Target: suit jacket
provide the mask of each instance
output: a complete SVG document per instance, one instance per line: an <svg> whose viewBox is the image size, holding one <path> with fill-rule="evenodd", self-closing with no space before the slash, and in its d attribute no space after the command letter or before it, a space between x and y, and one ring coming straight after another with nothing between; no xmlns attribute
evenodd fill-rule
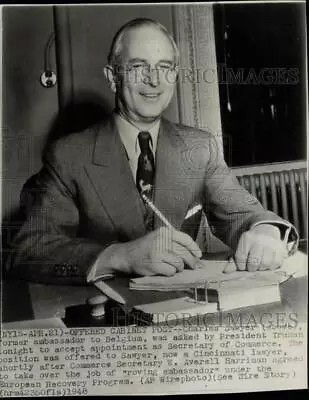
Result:
<svg viewBox="0 0 309 400"><path fill-rule="evenodd" d="M53 144L43 157L43 168L32 180L31 188L24 187L22 197L26 203L26 219L15 239L12 254L8 262L8 267L14 276L40 282L54 283L85 284L87 271L103 249L112 243L130 241L147 234L145 223L146 208L136 188L122 142L111 118L82 132L72 134L59 140ZM177 229L182 225L187 210L194 204L202 204L209 223L221 240L235 249L241 233L259 221L272 221L286 225L290 225L271 212L264 210L260 203L241 186L225 163L214 137L207 132L186 126L177 125L163 119L159 130L156 158L156 169L154 193L154 203ZM163 225L156 216L153 223L155 229Z"/></svg>

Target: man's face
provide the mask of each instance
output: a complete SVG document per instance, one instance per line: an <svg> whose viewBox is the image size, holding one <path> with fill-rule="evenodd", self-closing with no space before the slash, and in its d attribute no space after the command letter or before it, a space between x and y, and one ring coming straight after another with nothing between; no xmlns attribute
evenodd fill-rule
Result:
<svg viewBox="0 0 309 400"><path fill-rule="evenodd" d="M119 82L116 91L116 95L119 109L133 122L152 122L159 118L170 102L173 95L176 80L174 48L168 37L156 27L149 26L133 29L128 32L124 40L122 55L122 70L118 77Z"/></svg>

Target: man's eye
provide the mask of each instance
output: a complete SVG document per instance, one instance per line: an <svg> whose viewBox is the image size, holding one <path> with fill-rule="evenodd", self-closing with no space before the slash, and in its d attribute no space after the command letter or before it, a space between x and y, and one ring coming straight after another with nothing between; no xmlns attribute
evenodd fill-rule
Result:
<svg viewBox="0 0 309 400"><path fill-rule="evenodd" d="M130 68L131 70L135 70L144 69L145 67L145 65L141 64L134 64L133 65L132 64Z"/></svg>
<svg viewBox="0 0 309 400"><path fill-rule="evenodd" d="M164 71L168 71L173 69L174 68L170 65L159 65L158 69Z"/></svg>

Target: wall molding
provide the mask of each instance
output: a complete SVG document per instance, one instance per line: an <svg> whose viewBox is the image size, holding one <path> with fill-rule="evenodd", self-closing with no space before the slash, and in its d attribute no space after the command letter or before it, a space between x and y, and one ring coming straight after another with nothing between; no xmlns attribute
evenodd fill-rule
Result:
<svg viewBox="0 0 309 400"><path fill-rule="evenodd" d="M180 72L177 87L177 91L179 107L179 120L181 123L203 129L210 132L216 136L222 150L222 133L218 82L214 27L213 12L213 6L210 4L178 5L172 5L173 15L174 34L180 53Z"/></svg>
<svg viewBox="0 0 309 400"><path fill-rule="evenodd" d="M53 6L56 52L56 58L58 81L58 93L59 109L62 110L73 100L74 89L73 78L72 55L69 10L68 6Z"/></svg>

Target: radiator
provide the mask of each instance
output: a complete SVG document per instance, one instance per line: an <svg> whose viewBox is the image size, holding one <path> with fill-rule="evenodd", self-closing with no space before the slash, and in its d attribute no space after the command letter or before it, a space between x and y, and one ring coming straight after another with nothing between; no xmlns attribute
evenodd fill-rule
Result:
<svg viewBox="0 0 309 400"><path fill-rule="evenodd" d="M307 230L307 172L305 167L300 169L295 169L258 173L250 173L239 176L236 170L234 171L241 185L257 198L265 208L274 212L280 216L294 224L300 235L300 238L307 238L308 231Z"/></svg>

